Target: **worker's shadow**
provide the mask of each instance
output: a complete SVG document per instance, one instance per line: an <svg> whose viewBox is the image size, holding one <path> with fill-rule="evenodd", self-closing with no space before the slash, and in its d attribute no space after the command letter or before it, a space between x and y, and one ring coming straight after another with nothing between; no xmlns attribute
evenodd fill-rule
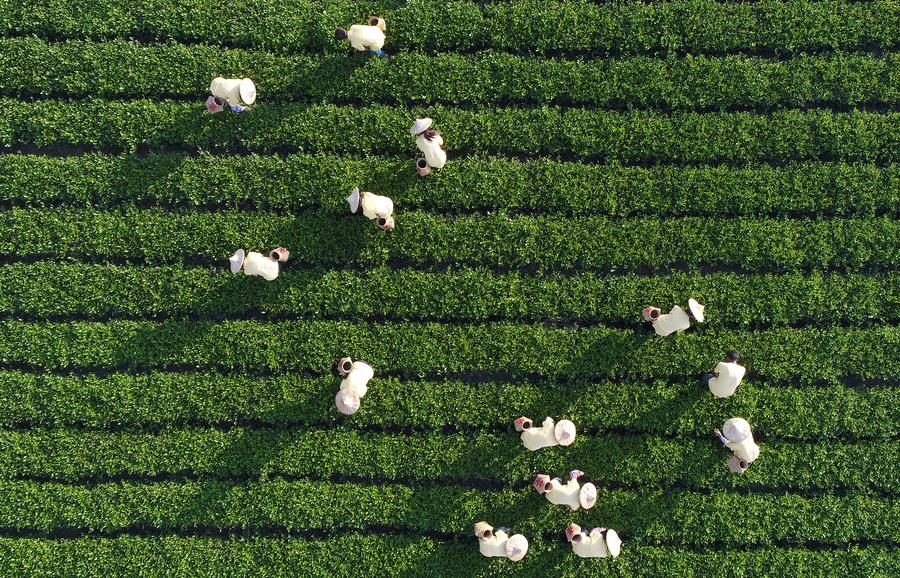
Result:
<svg viewBox="0 0 900 578"><path fill-rule="evenodd" d="M339 234L344 251L364 250L371 237L362 229L371 223L364 221L337 227L332 216L312 230L298 231L296 220L262 233L249 231L239 239L236 247L221 247L221 259L203 266L215 281L207 293L196 299L188 310L183 310L161 321L118 321L110 363L116 371L138 373L153 371L185 373L205 372L250 376L246 381L247 408L238 407L214 423L190 419L173 427L193 427L226 430L222 444L212 456L202 456L200 471L167 472L162 478L182 483L177 506L164 513L170 522L182 528L194 526L210 530L236 523L241 527L228 530L249 531L273 521L264 519L242 520L229 510L233 494L242 492L237 486L269 478L279 470L274 468L289 438L280 434L269 436L263 444L254 428L268 428L292 414L297 405L312 402L313 393L285 395L281 400L268 394L263 412L254 411L258 400L255 389L263 382L251 376L283 375L286 367L303 367L303 360L281 360L265 351L267 344L253 340L255 350L250 353L241 337L241 327L254 323L280 322L265 312L285 298L285 291L303 291L302 283L285 284L282 277L272 282L239 273L233 276L228 270L228 255L239 246L265 252L281 244L292 247L292 256L285 268L287 278L292 269L305 269L304 250L319 251L318 258L333 245L324 238ZM329 373L332 367L308 367L311 372ZM335 350L333 356L336 361L342 352ZM333 407L333 391L328 400Z"/></svg>
<svg viewBox="0 0 900 578"><path fill-rule="evenodd" d="M693 424L708 417L709 391L697 378L695 388L691 377L679 378L675 385L626 374L645 355L649 364L653 363L652 350L656 336L651 334L598 330L593 339L586 340L583 351L572 356L570 364L562 367L565 383L550 385L563 393L552 397L561 401L557 407L547 407L542 410L553 416L580 416L589 423L593 408L605 405L600 412L606 420L579 429L590 431L565 453L550 452L539 467L556 470L537 472L563 476L571 469L580 468L578 456L581 452L600 468L586 473L597 486L600 497L594 510L579 512L579 524L610 527L629 537L653 536L655 525L668 526L672 520L689 518L696 491L704 493L713 488L729 489L735 482L727 477L724 461L727 457L711 434L714 424L710 424L708 437L694 431ZM649 394L643 397L632 386L645 383ZM611 502L603 498L605 487L613 490ZM611 398L605 400L597 394L606 390ZM623 386L621 395L613 389L620 381ZM544 418L542 414L529 416L537 421ZM522 410L537 411L533 406ZM631 515L640 510L643 515Z"/></svg>

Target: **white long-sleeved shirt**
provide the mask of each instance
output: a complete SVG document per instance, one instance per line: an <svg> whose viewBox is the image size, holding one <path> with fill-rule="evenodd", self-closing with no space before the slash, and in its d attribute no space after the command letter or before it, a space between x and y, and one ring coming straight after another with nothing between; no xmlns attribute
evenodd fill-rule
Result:
<svg viewBox="0 0 900 578"><path fill-rule="evenodd" d="M714 377L709 380L709 388L713 395L719 398L729 397L734 394L736 389L741 382L746 372L746 368L734 362L723 362L718 363L714 370L718 377Z"/></svg>
<svg viewBox="0 0 900 578"><path fill-rule="evenodd" d="M558 445L555 435L555 423L552 418L548 417L544 420L542 427L538 428L533 427L522 431L521 436L523 444L528 450L533 451L546 447Z"/></svg>
<svg viewBox="0 0 900 578"><path fill-rule="evenodd" d="M544 494L548 501L557 505L565 505L569 507L573 510L578 510L580 506L580 499L579 501L581 487L577 479L571 479L564 485L555 484L552 490Z"/></svg>
<svg viewBox="0 0 900 578"><path fill-rule="evenodd" d="M573 542L572 544L574 553L578 556L583 558L606 557L609 553L603 536L601 531L593 531L591 534L583 537L580 543Z"/></svg>
<svg viewBox="0 0 900 578"><path fill-rule="evenodd" d="M653 326L657 334L661 336L666 336L677 331L682 331L690 327L690 320L688 315L680 306L676 305L672 309L670 313L661 315L653 322Z"/></svg>
<svg viewBox="0 0 900 578"><path fill-rule="evenodd" d="M444 141L440 134L436 134L431 141L427 140L423 135L419 135L416 139L416 146L423 152L427 164L433 168L442 168L445 164L447 159L446 154L442 147Z"/></svg>
<svg viewBox="0 0 900 578"><path fill-rule="evenodd" d="M354 24L347 30L347 35L352 47L359 51L364 51L371 50L375 51L379 50L384 46L385 40L385 34L381 29L376 26Z"/></svg>
<svg viewBox="0 0 900 578"><path fill-rule="evenodd" d="M244 259L243 267L245 275L254 275L261 276L266 280L271 281L278 277L279 271L279 263L257 252L249 252Z"/></svg>
<svg viewBox="0 0 900 578"><path fill-rule="evenodd" d="M353 391L361 398L367 393L367 383L373 378L374 374L373 368L364 362L358 361L353 362L350 372L342 381L340 389L349 389Z"/></svg>
<svg viewBox="0 0 900 578"><path fill-rule="evenodd" d="M738 458L745 461L749 464L756 460L759 456L760 450L759 446L754 441L752 434L743 440L738 442L727 440L725 444Z"/></svg>
<svg viewBox="0 0 900 578"><path fill-rule="evenodd" d="M506 546L508 539L507 533L498 530L494 532L491 538L485 539L483 538L479 538L479 548L482 555L488 557L507 557Z"/></svg>
<svg viewBox="0 0 900 578"><path fill-rule="evenodd" d="M387 219L393 214L393 202L389 197L377 195L369 192L365 192L360 195L360 205L365 216L372 220L379 218Z"/></svg>

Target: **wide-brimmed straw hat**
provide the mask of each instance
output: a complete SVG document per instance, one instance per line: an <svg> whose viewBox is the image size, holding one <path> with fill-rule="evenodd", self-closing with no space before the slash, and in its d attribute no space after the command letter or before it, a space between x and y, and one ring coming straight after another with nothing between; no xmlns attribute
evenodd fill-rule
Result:
<svg viewBox="0 0 900 578"><path fill-rule="evenodd" d="M425 117L427 118L417 118L414 123L410 130L410 134L414 136L419 134L431 127L433 122L431 118Z"/></svg>
<svg viewBox="0 0 900 578"><path fill-rule="evenodd" d="M732 418L726 421L722 429L724 437L731 441L738 442L745 440L751 435L751 429L749 424L744 418Z"/></svg>
<svg viewBox="0 0 900 578"><path fill-rule="evenodd" d="M694 317L698 322L704 322L705 319L704 314L705 306L700 304L694 299L690 298L688 301L689 309Z"/></svg>
<svg viewBox="0 0 900 578"><path fill-rule="evenodd" d="M576 428L574 423L569 420L560 420L555 426L554 431L554 435L559 445L568 446L573 443L576 436Z"/></svg>
<svg viewBox="0 0 900 578"><path fill-rule="evenodd" d="M514 562L522 560L527 553L529 547L528 540L521 534L515 534L508 539L506 545L506 553L508 559Z"/></svg>
<svg viewBox="0 0 900 578"><path fill-rule="evenodd" d="M592 508L595 504L597 500L597 491L595 485L591 483L586 483L581 488L579 495L579 502L582 508L587 510Z"/></svg>
<svg viewBox="0 0 900 578"><path fill-rule="evenodd" d="M242 78L239 90L240 99L244 104L251 105L255 102L257 95L257 91L254 82L248 78Z"/></svg>
<svg viewBox="0 0 900 578"><path fill-rule="evenodd" d="M233 274L237 274L240 270L243 264L245 256L245 253L243 249L238 249L229 259L230 265L230 269Z"/></svg>
<svg viewBox="0 0 900 578"><path fill-rule="evenodd" d="M345 415L351 415L358 411L360 404L360 397L351 389L340 389L336 395L335 400L338 411Z"/></svg>
<svg viewBox="0 0 900 578"><path fill-rule="evenodd" d="M358 188L354 188L351 193L346 199L350 206L351 212L355 214L358 210L360 199L360 192Z"/></svg>
<svg viewBox="0 0 900 578"><path fill-rule="evenodd" d="M616 531L609 528L606 533L605 542L610 554L614 557L616 557L620 554L622 541Z"/></svg>

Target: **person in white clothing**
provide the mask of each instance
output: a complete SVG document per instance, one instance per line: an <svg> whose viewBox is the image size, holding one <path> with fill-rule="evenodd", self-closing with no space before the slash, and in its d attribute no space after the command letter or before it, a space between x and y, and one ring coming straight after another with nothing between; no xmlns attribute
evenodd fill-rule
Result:
<svg viewBox="0 0 900 578"><path fill-rule="evenodd" d="M350 196L346 198L351 208L351 212L355 214L361 206L364 216L374 221L376 225L386 231L391 231L395 228L395 223L393 215L393 201L388 197L379 195L369 192L361 192L358 188L354 188Z"/></svg>
<svg viewBox="0 0 900 578"><path fill-rule="evenodd" d="M572 544L574 553L578 556L583 558L604 557L611 555L616 558L621 550L621 540L615 530L608 530L604 528L594 528L589 534L585 532L576 524L572 523L566 529L566 538Z"/></svg>
<svg viewBox="0 0 900 578"><path fill-rule="evenodd" d="M344 357L338 363L337 367L338 373L344 378L335 399L338 410L345 415L351 415L359 409L361 399L368 391L367 383L374 377L374 369L366 363L361 361L354 361L349 357Z"/></svg>
<svg viewBox="0 0 900 578"><path fill-rule="evenodd" d="M340 27L336 29L335 38L339 40L349 39L351 46L355 49L361 52L367 52L380 56L386 55L382 49L385 42L386 23L383 19L377 16L370 17L367 25L352 25L349 30Z"/></svg>
<svg viewBox="0 0 900 578"><path fill-rule="evenodd" d="M585 474L578 470L572 470L568 481L564 486L559 478L551 478L547 475L541 474L536 477L533 484L538 493L544 495L548 501L554 504L567 506L574 511L580 508L589 509L593 507L597 499L596 487L591 482L581 486L577 479Z"/></svg>
<svg viewBox="0 0 900 578"><path fill-rule="evenodd" d="M731 471L742 474L747 468L752 463L759 457L760 447L755 443L749 423L744 418L732 418L726 421L721 431L715 428L714 433L721 442L733 452L733 457L737 460L729 460L728 466Z"/></svg>
<svg viewBox="0 0 900 578"><path fill-rule="evenodd" d="M256 101L256 86L250 78L230 78L216 77L211 81L210 90L211 95L206 100L206 107L209 112L216 113L223 111L226 105L234 112L247 112L251 110L250 106Z"/></svg>
<svg viewBox="0 0 900 578"><path fill-rule="evenodd" d="M648 307L643 310L642 315L644 319L652 324L657 334L661 336L667 336L674 332L682 332L690 327L690 321L691 317L702 323L705 319L704 311L705 307L693 299L688 299L688 311L684 310L676 304L668 314L661 314L660 308L652 307Z"/></svg>
<svg viewBox="0 0 900 578"><path fill-rule="evenodd" d="M243 267L245 275L252 276L260 276L269 281L276 279L279 274L279 262L287 262L290 253L282 246L271 251L267 257L257 252L250 252L246 254L242 248L238 250L229 258L231 273L236 274Z"/></svg>
<svg viewBox="0 0 900 578"><path fill-rule="evenodd" d="M567 446L572 444L576 436L575 424L568 420L561 420L557 423L550 417L546 418L540 428L533 427L532 420L526 417L520 417L514 421L515 430L521 433L521 438L524 446L531 451L535 451L539 449L558 445Z"/></svg>
<svg viewBox="0 0 900 578"><path fill-rule="evenodd" d="M416 169L420 176L424 176L430 173L432 169L440 169L445 165L447 158L446 153L443 148L444 144L442 136L435 130L430 128L433 121L429 118L417 118L410 130L411 135L416 136L416 146L424 153L424 159L420 159L416 161Z"/></svg>
<svg viewBox="0 0 900 578"><path fill-rule="evenodd" d="M522 534L508 535L509 528L501 528L495 529L484 521L474 524L475 535L478 539L480 552L484 557L505 557L515 562L523 559L528 550L528 541Z"/></svg>
<svg viewBox="0 0 900 578"><path fill-rule="evenodd" d="M738 350L729 350L726 355L725 359L717 364L713 372L705 374L701 377L701 381L707 384L712 394L718 398L730 397L735 393L736 389L741 382L746 372L746 367L736 364L740 357Z"/></svg>

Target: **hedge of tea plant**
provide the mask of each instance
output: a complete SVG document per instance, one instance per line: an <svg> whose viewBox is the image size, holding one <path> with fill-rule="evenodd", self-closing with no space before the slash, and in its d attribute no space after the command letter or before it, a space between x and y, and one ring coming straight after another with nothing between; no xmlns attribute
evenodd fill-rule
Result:
<svg viewBox="0 0 900 578"><path fill-rule="evenodd" d="M0 576L723 576L894 576L900 574L897 439L900 429L899 112L900 7L893 1L670 0L661 2L248 0L233 7L185 0L0 2ZM530 487L536 473L564 476L577 467L598 487L598 505L588 512L553 507ZM749 419L762 454L743 476L730 475L713 430L735 415ZM252 77L260 93L251 113L210 115L203 106L210 80L216 75ZM345 354L372 363L376 373L357 413L345 417L335 410L336 361ZM571 419L579 430L574 445L526 452L512 423L518 417ZM625 544L619 558L581 560L562 537L569 522L617 529ZM480 519L527 535L531 551L519 563L481 557L471 527ZM447 142L448 165L423 179L412 170L418 153L408 127L419 116L431 116ZM706 321L663 339L641 320L642 308L683 306L693 296L706 306ZM227 258L238 248L265 252L281 245L292 253L274 282L228 273ZM354 53L333 32L376 13L387 19L386 58ZM388 234L348 210L345 198L354 187L392 197L398 226ZM740 350L748 376L730 399L714 399L700 380L732 347Z"/></svg>

